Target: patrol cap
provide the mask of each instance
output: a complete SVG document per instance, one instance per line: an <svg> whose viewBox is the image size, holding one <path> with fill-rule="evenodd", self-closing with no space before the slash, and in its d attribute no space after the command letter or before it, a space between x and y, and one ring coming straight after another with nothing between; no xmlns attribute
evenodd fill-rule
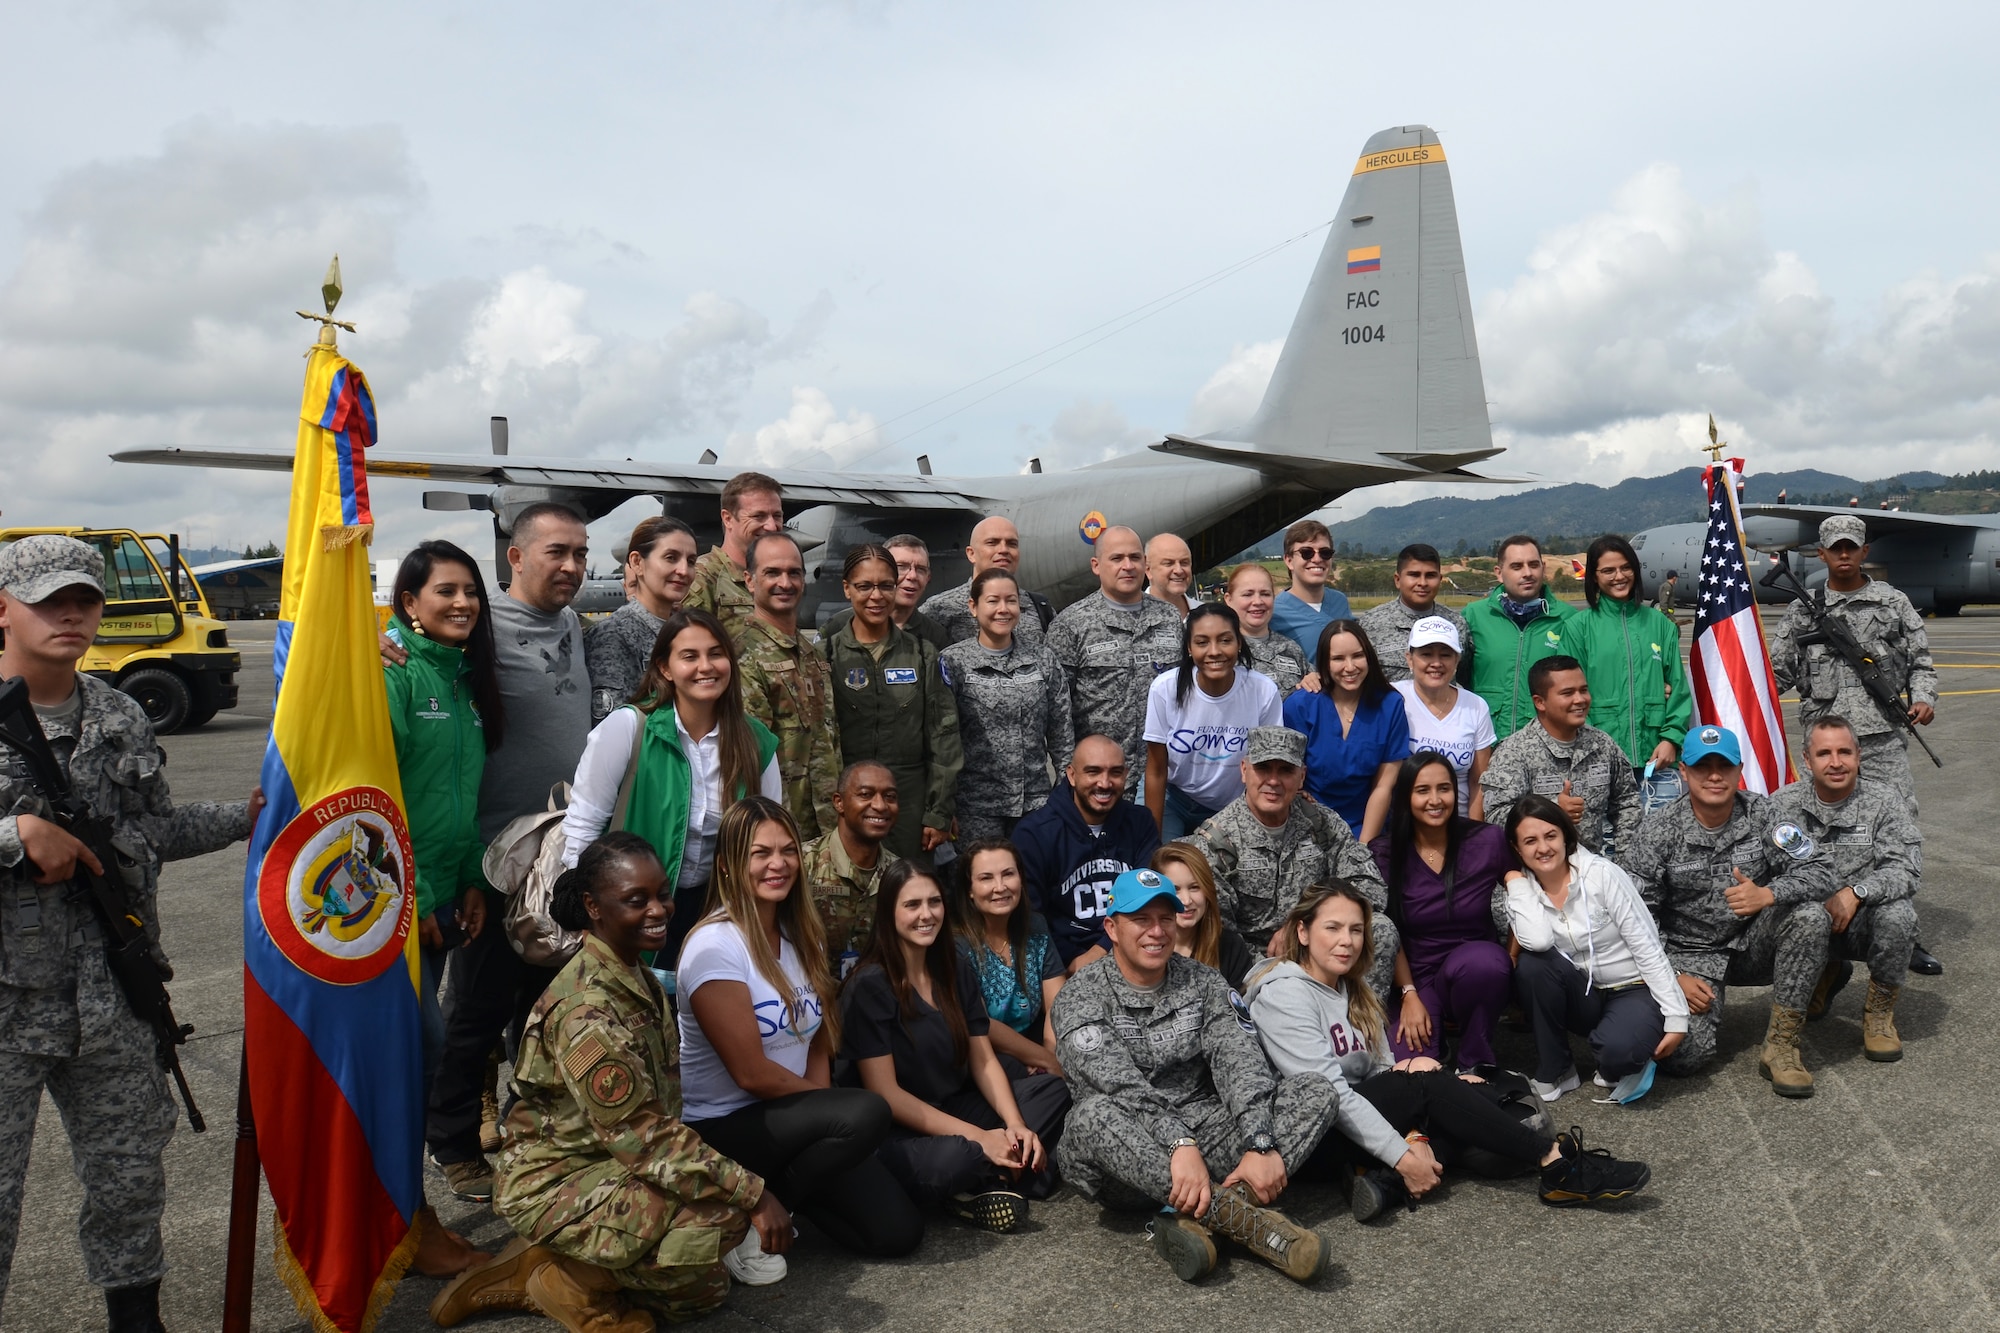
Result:
<svg viewBox="0 0 2000 1333"><path fill-rule="evenodd" d="M1722 756L1732 765L1741 765L1742 759L1739 740L1731 729L1710 725L1702 725L1688 731L1681 754L1681 762L1691 767L1710 755Z"/></svg>
<svg viewBox="0 0 2000 1333"><path fill-rule="evenodd" d="M1158 899L1167 899L1177 914L1182 908L1176 887L1157 871L1142 868L1128 870L1120 874L1113 883L1110 915L1135 913Z"/></svg>
<svg viewBox="0 0 2000 1333"><path fill-rule="evenodd" d="M19 539L0 548L0 591L24 603L38 604L66 586L87 586L103 597L104 559L94 547L73 537L57 534L40 534Z"/></svg>
<svg viewBox="0 0 2000 1333"><path fill-rule="evenodd" d="M1829 549L1844 541L1859 546L1867 545L1867 536L1865 524L1859 517L1849 514L1839 514L1827 518L1819 525L1819 546Z"/></svg>
<svg viewBox="0 0 2000 1333"><path fill-rule="evenodd" d="M1432 645L1444 645L1456 652L1462 652L1462 644L1456 627L1446 618L1439 616L1427 616L1418 620L1412 625L1408 645L1409 649Z"/></svg>
<svg viewBox="0 0 2000 1333"><path fill-rule="evenodd" d="M1306 762L1307 740L1303 733L1281 726L1254 727L1249 733L1243 758L1253 766L1268 762L1283 762L1298 767L1304 767Z"/></svg>

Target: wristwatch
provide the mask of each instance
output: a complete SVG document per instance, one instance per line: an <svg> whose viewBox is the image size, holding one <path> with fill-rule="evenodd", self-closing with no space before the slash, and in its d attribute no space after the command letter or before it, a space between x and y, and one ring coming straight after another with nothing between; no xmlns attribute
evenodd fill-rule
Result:
<svg viewBox="0 0 2000 1333"><path fill-rule="evenodd" d="M1868 899L1868 892L1866 888L1859 884L1848 886L1850 890L1858 900L1865 903Z"/></svg>
<svg viewBox="0 0 2000 1333"><path fill-rule="evenodd" d="M1278 1151L1277 1144L1271 1134L1261 1132L1247 1139L1246 1151L1261 1153L1274 1152Z"/></svg>

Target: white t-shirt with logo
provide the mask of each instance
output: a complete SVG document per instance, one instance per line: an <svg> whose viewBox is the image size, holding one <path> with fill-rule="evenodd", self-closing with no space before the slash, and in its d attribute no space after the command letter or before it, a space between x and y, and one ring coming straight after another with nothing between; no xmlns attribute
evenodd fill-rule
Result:
<svg viewBox="0 0 2000 1333"><path fill-rule="evenodd" d="M1396 681L1393 687L1403 695L1410 739L1410 754L1433 749L1449 759L1458 777L1458 814L1468 815L1472 789L1470 773L1475 751L1496 745L1496 734L1488 703L1473 690L1458 685L1456 705L1443 719L1438 718L1418 695L1415 681Z"/></svg>
<svg viewBox="0 0 2000 1333"><path fill-rule="evenodd" d="M712 981L735 981L747 986L766 1058L797 1075L805 1076L810 1044L822 1022L822 1006L790 939L782 939L779 964L792 995L780 996L754 965L742 934L731 921L711 921L698 926L686 937L676 970L684 1122L720 1117L760 1100L737 1085L693 1014L692 997L702 985Z"/></svg>
<svg viewBox="0 0 2000 1333"><path fill-rule="evenodd" d="M1184 704L1176 699L1179 670L1162 671L1151 683L1143 739L1166 746L1169 784L1202 806L1220 810L1244 792L1241 765L1249 731L1260 726L1282 726L1282 701L1275 684L1267 677L1239 665L1232 688L1220 697L1210 696L1193 680Z"/></svg>

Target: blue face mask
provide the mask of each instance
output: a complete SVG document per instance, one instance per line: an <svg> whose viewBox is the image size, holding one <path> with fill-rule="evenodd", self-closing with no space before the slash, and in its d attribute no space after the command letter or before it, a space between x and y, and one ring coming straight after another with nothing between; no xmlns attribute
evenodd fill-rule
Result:
<svg viewBox="0 0 2000 1333"><path fill-rule="evenodd" d="M1524 601L1517 601L1503 593L1501 599L1501 606L1504 613L1517 623L1523 625L1545 613L1547 608L1545 599L1538 597Z"/></svg>

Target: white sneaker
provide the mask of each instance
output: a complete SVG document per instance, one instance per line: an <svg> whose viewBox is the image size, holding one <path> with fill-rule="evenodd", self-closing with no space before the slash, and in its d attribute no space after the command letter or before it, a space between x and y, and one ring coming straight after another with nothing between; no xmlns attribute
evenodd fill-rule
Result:
<svg viewBox="0 0 2000 1333"><path fill-rule="evenodd" d="M1595 1086L1601 1088L1610 1088L1614 1085L1603 1076L1601 1072L1595 1072L1592 1081Z"/></svg>
<svg viewBox="0 0 2000 1333"><path fill-rule="evenodd" d="M1529 1080L1531 1090L1544 1102L1554 1102L1566 1093L1576 1090L1580 1085L1580 1077L1573 1066L1558 1082L1546 1083L1533 1079Z"/></svg>
<svg viewBox="0 0 2000 1333"><path fill-rule="evenodd" d="M722 1256L722 1263L733 1278L741 1284L755 1286L774 1284L785 1279L788 1274L788 1263L782 1255L768 1254L763 1251L758 1231L752 1225L743 1241L736 1247Z"/></svg>

